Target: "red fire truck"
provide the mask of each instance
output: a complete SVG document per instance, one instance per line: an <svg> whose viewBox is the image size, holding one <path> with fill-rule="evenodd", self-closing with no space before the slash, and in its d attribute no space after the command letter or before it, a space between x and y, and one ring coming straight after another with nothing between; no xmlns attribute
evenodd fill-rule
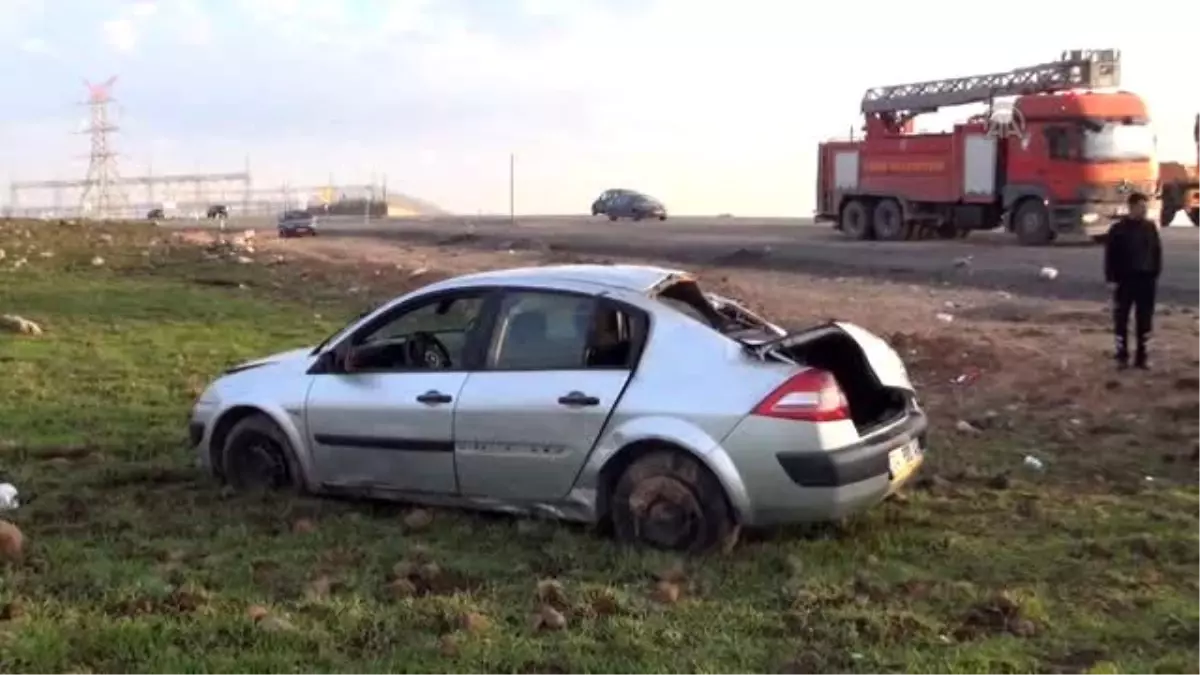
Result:
<svg viewBox="0 0 1200 675"><path fill-rule="evenodd" d="M1154 135L1145 103L1135 94L1115 90L1120 81L1120 53L1110 50L1068 50L1055 62L999 73L868 89L860 107L865 117L864 138L820 143L817 178L817 218L834 221L835 227L853 239L903 240L933 233L942 238L962 237L974 229L1007 228L1025 245L1049 244L1061 233L1100 235L1123 210L1126 196L1133 190L1155 195L1158 175ZM914 118L947 106L988 103L988 112L955 125L949 133L914 133ZM1015 97L1010 106L998 107L996 98Z"/></svg>

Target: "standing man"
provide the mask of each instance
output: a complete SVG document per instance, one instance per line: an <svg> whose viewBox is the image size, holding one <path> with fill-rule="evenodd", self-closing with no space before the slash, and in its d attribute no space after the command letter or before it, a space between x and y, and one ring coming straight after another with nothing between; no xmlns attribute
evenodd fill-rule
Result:
<svg viewBox="0 0 1200 675"><path fill-rule="evenodd" d="M1115 222L1109 230L1105 244L1105 278L1113 292L1113 315L1116 350L1115 357L1119 370L1129 366L1128 327L1130 311L1134 310L1136 347L1134 365L1141 369L1148 369L1147 344L1150 336L1155 308L1157 283L1162 267L1161 241L1157 224L1146 218L1147 196L1136 192L1128 196L1128 215Z"/></svg>

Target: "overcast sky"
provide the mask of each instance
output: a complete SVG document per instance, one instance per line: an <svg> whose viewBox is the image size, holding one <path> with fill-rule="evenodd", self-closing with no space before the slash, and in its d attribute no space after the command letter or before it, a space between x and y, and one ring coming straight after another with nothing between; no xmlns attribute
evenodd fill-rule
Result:
<svg viewBox="0 0 1200 675"><path fill-rule="evenodd" d="M518 212L580 212L604 187L637 187L660 197L676 212L809 216L813 205L816 142L854 125L863 89L875 85L995 71L1050 60L1069 47L1121 47L1125 88L1139 92L1151 106L1164 158L1193 156L1192 117L1200 108L1195 41L1200 3L1142 0L1131 23L1128 4L1015 1L979 4L977 13L962 4L849 0L834 4L789 0L157 0L0 0L0 80L7 99L0 128L0 180L83 177L88 140L73 134L86 118L84 78L99 83L116 74L122 173L240 170L248 155L256 185L362 181L386 174L389 186L462 212L508 210L508 155L515 152Z"/></svg>

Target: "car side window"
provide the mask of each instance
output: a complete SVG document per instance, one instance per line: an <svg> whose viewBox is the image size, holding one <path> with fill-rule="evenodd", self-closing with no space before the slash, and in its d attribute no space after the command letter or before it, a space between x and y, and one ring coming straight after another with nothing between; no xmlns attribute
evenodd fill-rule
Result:
<svg viewBox="0 0 1200 675"><path fill-rule="evenodd" d="M466 362L469 339L480 318L485 300L483 292L469 294L441 295L387 319L380 325L368 327L366 332L350 339L355 351L353 371L374 370L420 370L434 368L462 368ZM433 351L440 358L426 359L421 356Z"/></svg>
<svg viewBox="0 0 1200 675"><path fill-rule="evenodd" d="M488 367L499 370L539 370L584 368L589 327L596 304L595 298L589 296L539 291L520 291L507 294L501 302L488 354Z"/></svg>
<svg viewBox="0 0 1200 675"><path fill-rule="evenodd" d="M498 370L627 369L631 368L645 334L645 321L643 317L623 310L614 303L587 296L539 291L521 291L508 294L500 305L488 355L488 368Z"/></svg>

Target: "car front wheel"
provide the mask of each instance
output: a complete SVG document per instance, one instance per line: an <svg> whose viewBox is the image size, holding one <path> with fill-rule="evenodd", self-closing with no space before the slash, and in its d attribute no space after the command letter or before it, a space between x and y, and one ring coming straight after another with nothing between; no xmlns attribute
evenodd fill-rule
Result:
<svg viewBox="0 0 1200 675"><path fill-rule="evenodd" d="M612 528L618 540L629 543L643 543L655 548L691 553L702 553L727 544L736 537L736 525L731 508L721 486L713 474L695 458L681 451L669 450L656 450L637 459L628 466L618 480L611 497Z"/></svg>
<svg viewBox="0 0 1200 675"><path fill-rule="evenodd" d="M299 472L294 463L294 453L290 442L282 430L266 415L260 413L251 415L236 423L226 438L223 451L223 472L230 486L241 491L270 490L293 490L299 487Z"/></svg>

